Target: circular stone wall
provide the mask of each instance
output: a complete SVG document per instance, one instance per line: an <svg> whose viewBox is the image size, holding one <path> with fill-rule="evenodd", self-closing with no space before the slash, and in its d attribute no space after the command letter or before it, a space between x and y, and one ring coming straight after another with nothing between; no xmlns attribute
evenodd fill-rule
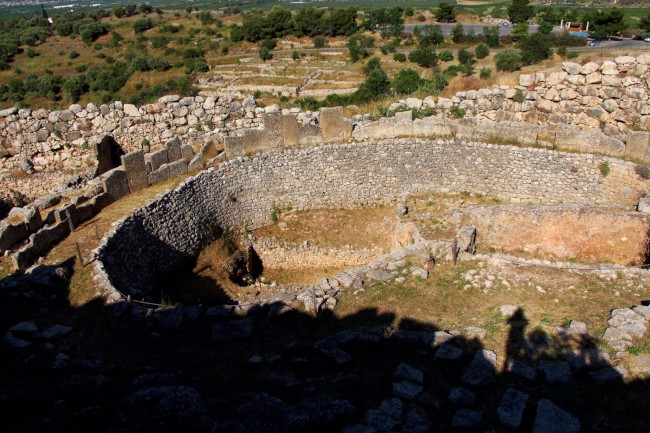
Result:
<svg viewBox="0 0 650 433"><path fill-rule="evenodd" d="M603 156L567 153L542 149L466 142L401 139L357 144L335 145L262 154L251 158L238 158L222 165L221 169L204 171L186 181L176 189L163 194L119 223L97 249L95 264L97 277L110 296L119 298L119 292L140 298L154 288L158 277L194 257L213 237L215 227L235 229L260 227L271 222L270 216L274 207L290 205L298 210L345 207L360 203L389 203L406 194L471 191L513 202L530 203L590 202L595 203L633 203L644 193L647 186L634 172L634 164ZM610 166L609 174L604 177L599 168L604 162Z"/></svg>

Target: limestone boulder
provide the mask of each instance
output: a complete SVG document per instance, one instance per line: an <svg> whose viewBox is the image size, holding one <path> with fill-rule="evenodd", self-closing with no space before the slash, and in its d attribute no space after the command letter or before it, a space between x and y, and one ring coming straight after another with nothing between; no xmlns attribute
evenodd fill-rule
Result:
<svg viewBox="0 0 650 433"><path fill-rule="evenodd" d="M619 72L617 65L617 64L611 61L606 61L601 65L600 70L603 75L617 75Z"/></svg>
<svg viewBox="0 0 650 433"><path fill-rule="evenodd" d="M643 65L650 65L650 54L646 53L647 54L642 54L637 57L636 60L637 63Z"/></svg>
<svg viewBox="0 0 650 433"><path fill-rule="evenodd" d="M580 73L583 75L588 75L594 72L598 71L600 66L597 63L593 62L589 62L582 66Z"/></svg>
<svg viewBox="0 0 650 433"><path fill-rule="evenodd" d="M563 62L562 65L563 70L567 72L568 74L573 75L580 74L582 67L580 64L573 62Z"/></svg>
<svg viewBox="0 0 650 433"><path fill-rule="evenodd" d="M406 102L407 107L411 108L420 109L422 106L423 105L423 101L421 99L415 98L408 98L407 97Z"/></svg>
<svg viewBox="0 0 650 433"><path fill-rule="evenodd" d="M141 117L141 115L138 109L135 105L131 104L124 104L124 112L126 116L135 117Z"/></svg>
<svg viewBox="0 0 650 433"><path fill-rule="evenodd" d="M529 74L521 74L519 77L519 82L520 86L528 87L533 85L534 83L534 76Z"/></svg>

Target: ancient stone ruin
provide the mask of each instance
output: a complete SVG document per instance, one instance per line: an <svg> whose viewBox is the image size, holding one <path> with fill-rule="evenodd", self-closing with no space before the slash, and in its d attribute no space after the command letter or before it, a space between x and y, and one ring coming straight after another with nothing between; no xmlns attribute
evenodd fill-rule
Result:
<svg viewBox="0 0 650 433"><path fill-rule="evenodd" d="M158 103L138 108L118 103L49 113L7 110L1 136L15 151L4 158L3 167L12 167L30 154L36 168L82 165L89 152L74 153L62 162L56 143L62 140L87 140L98 134L113 136L98 143L99 177L83 181L83 192L70 202L47 197L10 213L0 233L0 244L20 270L26 268L72 231L111 203L160 182L194 172L175 189L166 191L118 222L101 242L93 257L94 280L114 314L149 323L158 331L178 331L209 322L211 342L220 344L252 338L262 324L299 310L314 318L331 314L343 293L359 293L371 284L418 278L425 281L439 260L452 263L479 259L489 263L502 262L576 272L625 273L644 281L649 257L648 166L650 159L648 55L583 66L569 63L551 74L522 75L518 87L461 92L451 99L406 100L394 106L395 116L374 120L362 117L346 118L342 107L324 108L318 113L255 107L252 98L240 103L227 97L161 98ZM566 342L590 342L577 349L563 351L559 359L499 360L495 352L475 345L487 331L470 325L460 330L416 331L379 326L348 329L313 342L306 357L322 355L338 373L354 363L355 347L410 344L413 352L429 354L434 365L451 369L447 404L454 415L444 420L445 428L471 431L494 426L514 430L579 432L581 422L559 402L522 389L532 383L544 387L566 386L582 379L599 384L620 383L628 373L598 346L584 323L574 321L554 328L554 336ZM161 280L181 269L224 232L242 234L248 249L263 259L277 244L260 242L248 233L274 222L276 209L289 207L301 211L361 206L396 206L389 252L365 251L364 262L306 286L276 287L271 296L237 304L164 306L159 291ZM349 401L318 395L319 403L287 403L266 394L255 395L229 412L224 423L236 431L257 431L250 417L236 418L254 408L297 430L334 425L341 431L430 431L434 421L420 406L434 406L429 368L400 362L391 374L387 398L359 415ZM453 239L432 239L426 222L431 216L418 210L420 197L437 194L490 196L493 204L447 209L454 231ZM613 311L604 338L620 360L647 329L647 306L627 305ZM173 394L197 416L205 414L199 393L194 388L173 389ZM40 331L25 325L8 331L7 338L15 348L31 342L19 336ZM503 305L498 312L515 328L524 322L515 306ZM487 292L496 278L475 271L463 276L471 287L484 277ZM499 388L497 399L487 395L500 370L508 389ZM414 119L412 110L427 106L442 110L434 116ZM208 160L204 146L223 141L224 153ZM135 426L141 419L123 409L117 425ZM135 384L125 399L127 408L142 404ZM450 108L463 108L470 114L462 120L446 115ZM493 412L482 414L475 403L483 399ZM292 255L314 254L307 244ZM116 165L116 143L126 150ZM314 408L332 407L331 412L314 414ZM209 131L194 126L212 121Z"/></svg>

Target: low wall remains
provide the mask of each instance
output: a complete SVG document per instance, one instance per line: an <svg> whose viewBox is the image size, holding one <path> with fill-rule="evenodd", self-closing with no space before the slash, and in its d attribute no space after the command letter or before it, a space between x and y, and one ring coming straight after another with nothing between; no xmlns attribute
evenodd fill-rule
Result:
<svg viewBox="0 0 650 433"><path fill-rule="evenodd" d="M477 227L477 245L508 253L522 253L552 260L567 260L571 259L584 263L614 263L625 266L646 264L649 247L650 214L638 212L630 212L615 206L584 206L571 204L559 206L526 206L516 205L494 206L475 206L454 210L463 214L463 224Z"/></svg>
<svg viewBox="0 0 650 433"><path fill-rule="evenodd" d="M261 154L250 158L236 158L222 165L220 170L207 170L188 180L175 190L163 194L118 224L96 250L95 259L98 281L114 297L116 289L135 298L144 297L154 288L160 276L194 257L216 234L216 227L238 230L243 228L254 229L270 223L273 208L290 206L299 210L349 206L360 203L376 204L393 202L405 194L471 191L520 203L561 203L565 202L634 203L646 192L647 184L634 172L635 164L603 156L462 141L400 139L289 150ZM606 161L611 172L604 177L599 167Z"/></svg>

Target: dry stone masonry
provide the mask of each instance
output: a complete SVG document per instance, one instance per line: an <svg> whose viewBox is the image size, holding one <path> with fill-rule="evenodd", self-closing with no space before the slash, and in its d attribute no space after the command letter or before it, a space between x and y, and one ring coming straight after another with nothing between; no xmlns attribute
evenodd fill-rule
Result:
<svg viewBox="0 0 650 433"><path fill-rule="evenodd" d="M260 154L251 158L236 158L222 165L219 170L211 169L200 173L177 188L160 196L119 224L97 250L96 268L108 286L136 296L143 296L153 288L157 277L195 255L210 240L209 225L238 230L244 227L254 229L270 223L273 208L290 206L299 210L350 206L354 203L376 204L394 202L405 194L472 191L507 200L526 203L607 202L636 201L645 191L645 184L634 171L634 164L602 156L566 153L548 150L460 141L401 139L353 144L341 144ZM598 167L606 159L616 175L603 177ZM567 181L568 173L573 173L572 181Z"/></svg>

